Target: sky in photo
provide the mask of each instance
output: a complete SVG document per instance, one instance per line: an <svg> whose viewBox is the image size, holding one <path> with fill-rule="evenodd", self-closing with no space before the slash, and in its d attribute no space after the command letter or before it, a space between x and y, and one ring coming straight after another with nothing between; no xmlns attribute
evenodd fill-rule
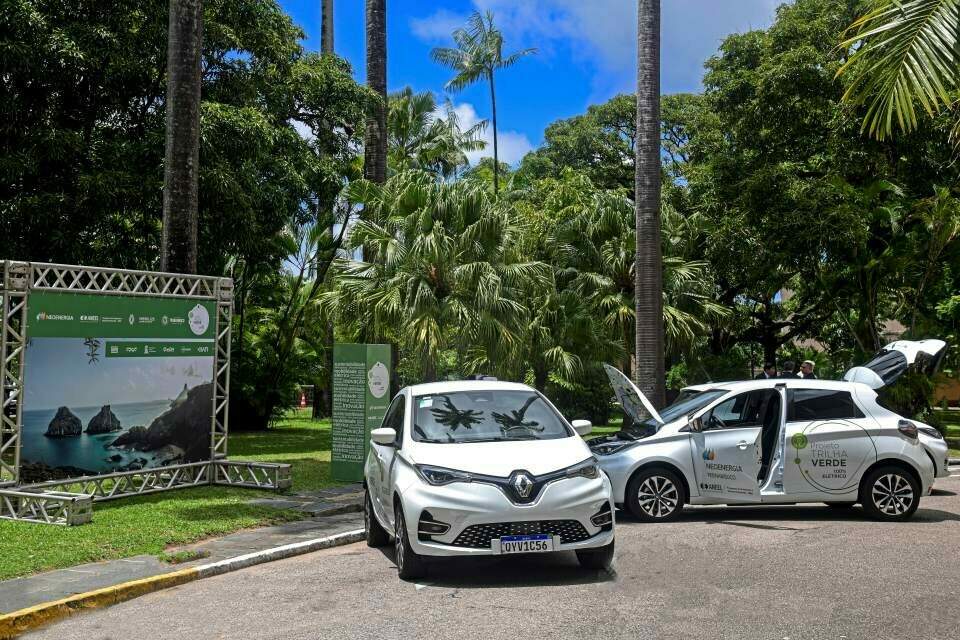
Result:
<svg viewBox="0 0 960 640"><path fill-rule="evenodd" d="M176 399L186 383L189 389L211 380L213 372L213 358L187 357L161 358L107 358L104 354L106 340L102 340L98 362L90 364L83 338L34 338L26 350L25 391L25 410L55 409L63 405L73 408L168 400Z"/></svg>
<svg viewBox="0 0 960 640"><path fill-rule="evenodd" d="M505 52L536 46L539 52L498 77L497 91L501 158L512 164L541 142L545 127L555 120L580 114L591 104L602 102L619 93L634 91L636 68L636 0L388 0L388 86L391 91L410 85L417 91L432 90L442 98L445 84L452 74L429 59L431 47L451 45L450 33L474 10L492 10L506 38ZM713 54L726 34L770 26L781 0L664 0L662 4L662 93L693 92L700 90L704 60ZM357 79L364 81L364 0L335 0L335 49L353 64ZM319 50L320 0L278 0L307 35L306 48ZM465 125L490 116L489 95L486 85L480 84L451 96ZM490 146L478 155L493 155Z"/></svg>

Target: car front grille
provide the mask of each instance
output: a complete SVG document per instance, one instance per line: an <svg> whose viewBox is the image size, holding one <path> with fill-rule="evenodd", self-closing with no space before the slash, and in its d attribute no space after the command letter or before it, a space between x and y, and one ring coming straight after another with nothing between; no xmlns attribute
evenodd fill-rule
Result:
<svg viewBox="0 0 960 640"><path fill-rule="evenodd" d="M588 539L590 535L578 520L545 520L543 521L532 521L480 524L469 526L460 533L451 545L466 548L490 548L492 540L503 536L516 535L546 534L559 536L562 544L566 544L578 542Z"/></svg>

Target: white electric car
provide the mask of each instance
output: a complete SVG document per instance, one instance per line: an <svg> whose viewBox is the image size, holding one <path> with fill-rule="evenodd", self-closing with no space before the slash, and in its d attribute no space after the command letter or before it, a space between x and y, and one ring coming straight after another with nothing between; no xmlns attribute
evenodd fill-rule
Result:
<svg viewBox="0 0 960 640"><path fill-rule="evenodd" d="M868 515L882 520L905 520L916 511L921 496L928 495L946 452L930 455L918 437L921 426L878 405L876 389L892 382L912 365L932 373L941 361L947 345L938 339L918 342L902 341L888 345L873 360L846 373L844 381L773 379L717 383L686 388L673 404L659 413L628 378L612 367L605 367L619 402L634 424L614 435L588 441L612 483L615 502L643 521L663 521L675 517L685 504L787 504L821 502L842 507L860 503Z"/></svg>
<svg viewBox="0 0 960 640"><path fill-rule="evenodd" d="M365 466L365 528L369 546L385 546L393 537L399 576L405 580L421 576L425 570L424 556L471 556L574 550L582 566L601 570L611 567L614 549L614 507L610 483L581 437L592 429L588 420L569 423L544 396L526 385L486 380L418 384L401 390L388 409L381 427L372 431L370 449Z"/></svg>

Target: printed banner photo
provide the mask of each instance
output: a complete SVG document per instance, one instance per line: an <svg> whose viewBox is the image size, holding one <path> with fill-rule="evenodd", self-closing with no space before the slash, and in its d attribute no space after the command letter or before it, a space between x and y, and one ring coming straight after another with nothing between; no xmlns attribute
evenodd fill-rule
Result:
<svg viewBox="0 0 960 640"><path fill-rule="evenodd" d="M21 478L27 482L166 466L209 459L216 329L216 305L213 301L75 293L34 292L28 297L21 463Z"/></svg>

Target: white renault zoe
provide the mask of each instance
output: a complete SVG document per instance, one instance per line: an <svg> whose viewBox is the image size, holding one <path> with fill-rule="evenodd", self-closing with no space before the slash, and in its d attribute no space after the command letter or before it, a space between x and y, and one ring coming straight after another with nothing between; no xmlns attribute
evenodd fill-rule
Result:
<svg viewBox="0 0 960 640"><path fill-rule="evenodd" d="M947 348L939 339L918 342L901 341L888 345L866 365L849 370L843 381L776 379L729 382L688 387L670 407L658 413L632 382L617 369L606 367L616 395L633 424L612 436L594 439L588 443L612 481L615 502L643 521L663 521L675 517L685 504L784 504L824 502L833 506L850 506L859 502L867 514L881 520L906 520L916 511L921 497L929 494L935 475L945 469L945 451L919 439L921 425L898 415L878 404L876 389L891 383L911 366L931 374L935 371Z"/></svg>
<svg viewBox="0 0 960 640"><path fill-rule="evenodd" d="M505 555L572 550L585 568L606 569L611 566L614 549L614 509L610 483L581 437L593 428L587 420L569 424L546 398L526 385L486 380L411 385L399 392L388 409L382 427L372 431L370 448L365 467L365 525L368 546L382 546L394 538L398 573L403 580L419 577L425 572L424 556Z"/></svg>

